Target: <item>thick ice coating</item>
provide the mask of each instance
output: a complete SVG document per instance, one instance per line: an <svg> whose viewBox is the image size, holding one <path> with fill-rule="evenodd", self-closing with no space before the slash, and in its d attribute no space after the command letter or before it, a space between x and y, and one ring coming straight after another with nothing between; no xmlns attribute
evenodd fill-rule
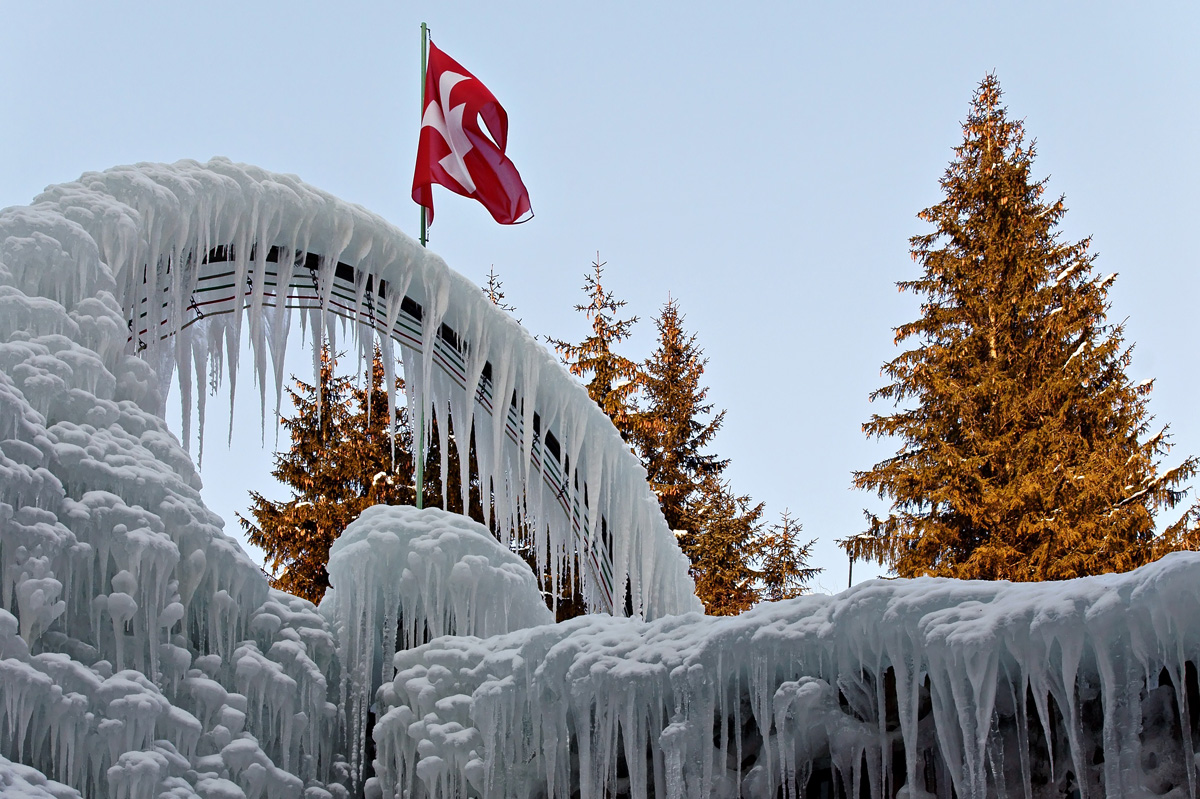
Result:
<svg viewBox="0 0 1200 799"><path fill-rule="evenodd" d="M50 187L29 207L5 212L6 258L19 289L73 310L81 302L106 303L87 312L102 319L95 365L109 369L125 354L137 354L146 373L138 377L159 391L144 394L144 410L161 416L163 396L177 370L183 397L185 441L194 402L203 428L209 385L228 375L231 400L243 340L254 353L256 382L265 409L270 384L278 411L289 328L295 316L336 345L340 331L367 360L376 341L384 347L386 369L401 355L413 419L451 419L457 441L475 440L481 484L491 489L498 528L504 540L516 528L531 533L555 594L559 582L578 574L588 606L609 612L630 612L650 618L699 608L685 562L646 482L644 470L604 415L549 351L485 297L480 289L395 227L367 211L309 187L296 178L216 159L208 163L144 164L84 175L76 182ZM39 381L33 400L49 403L64 379L61 368ZM438 434L446 438L451 425L438 424ZM447 469L446 457L430 468ZM424 424L425 444L434 426Z"/></svg>
<svg viewBox="0 0 1200 799"><path fill-rule="evenodd" d="M406 506L376 506L366 509L333 544L327 569L332 583L320 607L336 630L342 671L342 705L346 712L352 764L361 778L360 752L364 750L369 710L378 687L393 678L391 654L443 635L490 637L518 629L554 623L530 566L499 542L488 529L466 517L436 509L422 509Z"/></svg>
<svg viewBox="0 0 1200 799"><path fill-rule="evenodd" d="M384 796L708 797L835 796L908 797L1195 797L1200 727L1200 553L1177 554L1131 573L1058 583L1014 584L925 579L869 582L835 597L815 596L758 607L740 617L719 619L692 614L650 622L595 616L485 639L446 637L395 655L396 678L379 692L384 713L375 729L378 779Z"/></svg>
<svg viewBox="0 0 1200 799"><path fill-rule="evenodd" d="M375 216L288 178L220 161L120 168L50 188L30 206L0 210L0 686L0 754L53 779L30 782L28 769L0 767L10 791L56 791L54 780L90 797L231 796L319 799L357 785L350 760L362 763L347 728L333 628L308 602L274 592L200 499L197 469L162 420L165 390L178 363L185 408L204 405L212 379L234 374L242 340L250 342L264 396L269 367L279 379L288 325L295 314L334 337L341 317L365 355L380 330L385 348L398 339L408 366L410 401L430 415L451 408L464 441L475 433L485 477L497 491L498 527L519 523L538 532L543 562L552 572L579 562L594 605L628 576L632 609L652 616L696 606L683 560L630 456L583 393L544 350L464 279ZM504 411L492 425L491 398Z"/></svg>

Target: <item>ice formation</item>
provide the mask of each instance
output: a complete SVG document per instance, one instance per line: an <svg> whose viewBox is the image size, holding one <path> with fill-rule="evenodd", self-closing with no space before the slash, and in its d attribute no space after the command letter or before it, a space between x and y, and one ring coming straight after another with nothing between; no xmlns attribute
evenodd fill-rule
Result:
<svg viewBox="0 0 1200 799"><path fill-rule="evenodd" d="M145 378L159 390L145 393L146 410L161 416L161 400L177 371L183 397L185 441L194 401L203 422L209 381L228 373L231 399L243 339L254 352L256 382L265 408L269 384L278 410L289 325L296 316L336 346L340 326L364 359L379 342L389 371L399 350L413 419L451 418L457 441L475 440L481 484L491 487L498 529L505 538L516 528L535 537L541 566L557 581L578 576L590 607L653 617L699 608L685 562L646 482L644 470L604 415L552 354L465 278L383 219L303 184L299 179L217 159L206 164L140 165L84 175L77 182L50 187L28 208L10 209L4 221L25 272L34 276L27 291L71 308L85 298L107 295L118 306L116 319L106 308L102 365L131 353L153 367ZM447 441L442 440L440 470L447 470ZM439 424L438 435L448 437L451 425ZM421 426L427 439L434 425Z"/></svg>
<svg viewBox="0 0 1200 799"><path fill-rule="evenodd" d="M364 355L378 335L386 351L399 340L415 416L452 413L461 441L475 434L482 473L496 491L496 528L534 530L542 565L557 576L576 565L593 604L655 616L697 607L682 557L631 454L577 384L523 330L436 257L375 216L286 177L217 160L119 168L48 189L29 206L0 210L0 687L0 754L51 779L30 781L28 769L3 768L3 779L27 792L56 791L59 782L89 797L324 797L355 789L363 741L348 740L338 630L309 603L275 592L201 501L196 467L162 420L165 394L177 366L186 408L204 405L210 382L234 374L242 339L252 346L263 399L271 370L278 386L289 321L296 314L334 339L340 318ZM480 631L506 629L503 617L475 612L467 626ZM457 629L458 616L432 619L432 629ZM525 611L513 605L511 623Z"/></svg>
<svg viewBox="0 0 1200 799"><path fill-rule="evenodd" d="M378 218L286 177L219 161L121 168L48 189L33 205L0 213L0 796L65 799L333 799L337 797L864 796L1164 796L1196 798L1200 720L1200 554L1178 554L1129 574L1042 586L924 580L869 583L842 594L763 606L735 620L700 616L683 560L631 455L603 416L548 354L465 280ZM234 373L242 339L254 348L260 392L279 374L292 315L334 337L341 318L365 358L375 335L400 345L414 418L451 413L462 441L474 435L485 480L496 490L494 530L533 530L544 570L583 581L593 606L616 611L552 625L532 572L483 527L441 511L379 508L364 514L336 545L330 567L333 587L321 608L273 590L200 499L197 469L162 419L165 390L177 365L187 407L204 404L212 378Z"/></svg>
<svg viewBox="0 0 1200 799"><path fill-rule="evenodd" d="M1200 553L1176 554L1135 572L1044 585L926 580L870 582L833 597L815 596L760 606L739 617L718 619L692 614L652 621L592 616L487 639L443 637L395 656L396 677L379 693L382 715L375 729L378 786L384 796L707 797L837 796L906 797L1195 797L1200 737Z"/></svg>
<svg viewBox="0 0 1200 799"><path fill-rule="evenodd" d="M443 635L489 637L524 628L552 624L555 619L545 605L537 581L527 564L502 544L486 528L468 518L436 509L378 506L366 509L346 530L331 549L328 569L332 585L320 607L337 632L342 676L341 704L345 709L349 748L356 779L364 774L358 756L367 733L368 715L376 690L393 676L391 656L398 648L408 649Z"/></svg>

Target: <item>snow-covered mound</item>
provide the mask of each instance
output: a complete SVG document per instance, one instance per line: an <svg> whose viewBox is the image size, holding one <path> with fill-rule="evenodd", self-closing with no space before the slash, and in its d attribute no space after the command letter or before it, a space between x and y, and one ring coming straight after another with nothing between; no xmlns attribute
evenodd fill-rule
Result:
<svg viewBox="0 0 1200 799"><path fill-rule="evenodd" d="M443 635L487 637L555 622L529 566L497 540L488 529L466 517L431 508L421 510L408 506L373 506L351 523L331 548L328 570L333 587L326 593L320 608L337 631L343 683L341 702L346 711L352 767L356 777L362 777L360 759L375 691L392 677L391 654Z"/></svg>
<svg viewBox="0 0 1200 799"><path fill-rule="evenodd" d="M8 799L81 799L79 793L73 789L55 781L49 780L37 770L21 764L12 762L0 755L0 795Z"/></svg>
<svg viewBox="0 0 1200 799"><path fill-rule="evenodd" d="M1200 729L1200 554L1186 552L1132 572L1060 583L1014 584L925 579L866 583L835 597L814 596L758 607L740 617L719 619L693 614L650 622L595 616L485 639L445 637L395 656L396 678L379 693L384 713L375 730L378 777L384 796L708 797L837 796L976 797L1195 797Z"/></svg>

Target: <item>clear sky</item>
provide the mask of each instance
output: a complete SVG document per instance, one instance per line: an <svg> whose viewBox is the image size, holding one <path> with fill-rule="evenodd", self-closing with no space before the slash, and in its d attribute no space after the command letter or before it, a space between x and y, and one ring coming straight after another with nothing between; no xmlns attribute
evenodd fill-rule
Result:
<svg viewBox="0 0 1200 799"><path fill-rule="evenodd" d="M832 541L862 529L862 508L885 509L878 499L850 488L851 474L889 455L898 444L865 440L859 427L873 410L866 395L882 384L879 367L897 354L890 329L916 315L914 299L896 292L894 282L916 275L906 241L927 229L914 215L939 199L938 181L957 145L973 88L992 69L999 76L1011 115L1024 119L1040 150L1035 171L1067 198L1066 237L1092 236L1102 272L1118 272L1110 312L1137 346L1129 376L1158 378L1150 409L1175 432L1170 464L1200 451L1196 327L1200 258L1193 240L1200 214L1200 4L1190 3L720 3L378 2L28 3L0 0L0 206L27 204L44 186L118 164L222 156L292 174L414 231L419 216L409 196L419 119L419 23L428 21L436 43L490 86L510 115L509 152L529 187L536 218L522 227L500 227L474 202L439 191L430 245L454 268L481 283L493 264L518 315L533 333L578 340L586 320L574 311L586 269L599 251L610 287L641 320L625 354L643 358L654 346L653 317L669 295L676 297L707 354L711 399L729 414L713 449L730 459L734 489L766 502L769 519L788 506L818 542L819 588L836 591L846 585L846 561ZM257 401L246 379L239 403L232 451L214 423L203 470L206 500L230 522L251 487L272 495L269 450L260 444ZM296 371L311 362L296 348Z"/></svg>

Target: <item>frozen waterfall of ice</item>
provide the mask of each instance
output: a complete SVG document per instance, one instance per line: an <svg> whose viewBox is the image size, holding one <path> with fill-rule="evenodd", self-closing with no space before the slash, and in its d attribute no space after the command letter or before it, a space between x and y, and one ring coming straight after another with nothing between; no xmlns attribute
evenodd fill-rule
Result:
<svg viewBox="0 0 1200 799"><path fill-rule="evenodd" d="M632 457L583 391L523 330L438 259L377 217L287 177L221 160L122 167L48 189L29 206L0 210L0 720L0 754L22 767L0 767L8 791L53 792L59 782L87 797L221 797L322 799L356 785L344 705L336 629L309 603L274 591L201 500L196 466L163 421L164 396L177 366L186 408L204 406L210 382L227 373L231 390L242 339L251 342L261 396L273 375L278 394L288 325L294 315L335 338L340 318L365 357L377 335L388 352L396 340L407 365L408 399L429 417L451 411L464 441L475 431L482 473L496 491L497 528L534 530L547 571L577 568L599 606L603 587L628 583L632 609L651 617L697 606L683 560ZM29 779L31 767L51 780Z"/></svg>
<svg viewBox="0 0 1200 799"><path fill-rule="evenodd" d="M1177 554L1131 573L1056 584L1018 585L930 580L872 582L841 594L765 605L733 620L700 616L685 564L631 455L580 386L474 287L380 219L287 177L220 161L120 168L49 189L30 206L0 210L0 796L45 799L338 799L361 793L371 797L834 796L1197 797L1200 731L1200 554ZM241 340L251 342L264 401L293 315L335 337L341 319L365 358L375 334L400 344L414 415L452 414L464 442L474 434L484 475L495 491L497 543L482 526L433 510L373 508L348 530L332 554L332 591L321 608L274 590L203 504L195 464L161 419L165 389L177 364L187 406L204 404L211 376L234 375ZM517 526L537 531L540 570L583 581L594 604L648 619L596 615L551 625L532 572L509 551L503 535Z"/></svg>

